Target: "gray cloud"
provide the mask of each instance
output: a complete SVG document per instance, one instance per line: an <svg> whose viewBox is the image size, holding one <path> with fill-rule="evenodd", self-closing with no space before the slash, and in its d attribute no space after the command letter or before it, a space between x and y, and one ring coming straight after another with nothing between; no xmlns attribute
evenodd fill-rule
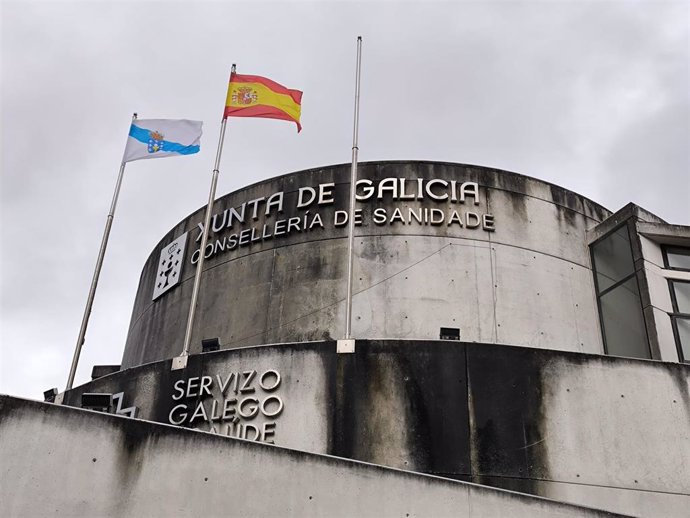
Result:
<svg viewBox="0 0 690 518"><path fill-rule="evenodd" d="M360 159L435 159L496 166L547 180L588 196L613 210L632 200L671 222L688 224L689 51L687 2L584 1L580 2L231 2L3 2L2 23L2 337L0 391L37 398L47 387L64 385L132 111L144 117L194 118L206 121L201 154L192 157L129 163L77 380L84 381L94 363L119 363L141 266L156 243L176 222L205 203L230 65L237 61L240 72L264 75L304 92L302 135L286 122L236 119L229 123L218 194L276 175L329 163L347 162L350 157L356 35L364 36Z"/></svg>

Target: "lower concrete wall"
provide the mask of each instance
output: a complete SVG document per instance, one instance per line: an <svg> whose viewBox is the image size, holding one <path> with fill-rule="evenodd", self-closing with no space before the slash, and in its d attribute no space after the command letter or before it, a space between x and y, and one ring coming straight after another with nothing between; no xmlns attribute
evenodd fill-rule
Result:
<svg viewBox="0 0 690 518"><path fill-rule="evenodd" d="M334 341L245 348L189 356L188 368L171 372L169 361L154 363L108 375L66 393L64 403L79 407L83 392L122 394L122 407L137 406L140 418L250 439L266 426L270 441L285 448L339 457L486 485L636 516L687 517L690 506L690 367L685 365L488 344L441 341L357 340L355 353L337 354ZM272 418L251 410L263 400ZM280 385L277 381L269 372L281 373ZM249 373L255 376L242 388ZM237 435L240 427L251 434ZM208 381L207 393L200 386Z"/></svg>
<svg viewBox="0 0 690 518"><path fill-rule="evenodd" d="M395 516L522 517L600 517L616 515L515 493L331 457L301 452L143 421L54 405L0 396L0 456L2 460L0 492L1 516L225 516Z"/></svg>

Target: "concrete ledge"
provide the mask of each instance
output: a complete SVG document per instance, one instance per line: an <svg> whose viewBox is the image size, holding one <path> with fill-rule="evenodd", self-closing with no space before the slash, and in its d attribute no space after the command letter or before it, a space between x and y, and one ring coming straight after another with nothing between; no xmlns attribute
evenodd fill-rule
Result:
<svg viewBox="0 0 690 518"><path fill-rule="evenodd" d="M171 426L0 395L0 455L3 460L0 498L5 516L252 516L463 516L475 518L493 516L530 517L621 516L614 514L478 485L387 468L365 463L228 438Z"/></svg>

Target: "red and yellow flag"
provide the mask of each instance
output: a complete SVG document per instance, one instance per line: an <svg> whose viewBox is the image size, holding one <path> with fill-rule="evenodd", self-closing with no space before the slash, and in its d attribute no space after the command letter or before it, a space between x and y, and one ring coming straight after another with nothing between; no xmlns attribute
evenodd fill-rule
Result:
<svg viewBox="0 0 690 518"><path fill-rule="evenodd" d="M232 73L230 79L225 108L224 117L252 117L269 118L293 121L297 124L298 133L301 130L300 120L302 91L289 89L269 79L263 77L250 75L241 75Z"/></svg>

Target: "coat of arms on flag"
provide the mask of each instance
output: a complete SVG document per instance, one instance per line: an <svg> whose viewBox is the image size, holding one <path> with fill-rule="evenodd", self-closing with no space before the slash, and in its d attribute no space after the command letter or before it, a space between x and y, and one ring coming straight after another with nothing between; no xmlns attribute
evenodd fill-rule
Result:
<svg viewBox="0 0 690 518"><path fill-rule="evenodd" d="M148 153L154 153L163 150L164 134L156 130L149 132L148 149Z"/></svg>
<svg viewBox="0 0 690 518"><path fill-rule="evenodd" d="M153 291L152 300L156 300L160 296L178 284L180 280L184 258L187 232L163 248L161 252L158 268Z"/></svg>
<svg viewBox="0 0 690 518"><path fill-rule="evenodd" d="M250 105L258 101L258 96L256 91L250 87L241 87L232 93L232 103L239 105Z"/></svg>

